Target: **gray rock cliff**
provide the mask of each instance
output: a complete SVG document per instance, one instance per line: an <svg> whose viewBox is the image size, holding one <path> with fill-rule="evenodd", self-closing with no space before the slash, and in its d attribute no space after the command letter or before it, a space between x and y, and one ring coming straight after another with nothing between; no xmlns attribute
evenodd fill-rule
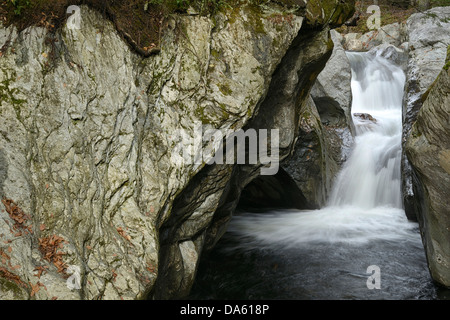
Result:
<svg viewBox="0 0 450 320"><path fill-rule="evenodd" d="M204 250L213 246L223 233L245 186L258 177L263 164L247 165L207 165L208 157L196 161L195 148L179 149L179 132L184 132L193 144L197 127L233 132L240 129L280 129L280 161L292 152L299 128L300 111L308 99L311 87L331 54L332 45L327 26L342 23L352 14L352 4L327 0L322 11L320 2L310 1L304 16L292 14L272 5L263 10L245 6L220 13L213 17L174 15L169 21L162 41L160 54L146 59L135 54L118 35L113 25L98 13L86 7L81 8L82 23L80 29L64 27L52 35L41 27L31 27L19 33L15 27L0 27L0 46L6 49L0 58L0 88L2 125L0 133L0 238L1 244L0 299L166 299L186 297L194 280L199 257ZM74 289L67 285L78 267L80 287ZM215 142L206 139L200 142L201 150L211 149ZM192 161L180 157L180 151L186 150Z"/></svg>
<svg viewBox="0 0 450 320"><path fill-rule="evenodd" d="M425 12L412 15L407 21L407 38L409 50L409 54L407 66L405 90L403 105L403 148L405 151L405 144L410 134L412 124L416 121L417 114L426 98L428 90L436 79L445 63L447 47L450 43L450 7L437 7L429 10ZM420 205L419 195L415 195L413 186L414 184L410 165L405 152L403 152L402 164L403 193L405 210L408 217L413 220L417 218Z"/></svg>
<svg viewBox="0 0 450 320"><path fill-rule="evenodd" d="M443 286L450 287L450 210L449 206L450 190L450 79L450 45L447 50L447 63L430 89L421 109L417 115L417 119L413 125L406 143L406 153L413 168L414 190L416 195L420 195L420 205L418 213L418 219L421 226L421 232L426 252L430 272L434 280Z"/></svg>

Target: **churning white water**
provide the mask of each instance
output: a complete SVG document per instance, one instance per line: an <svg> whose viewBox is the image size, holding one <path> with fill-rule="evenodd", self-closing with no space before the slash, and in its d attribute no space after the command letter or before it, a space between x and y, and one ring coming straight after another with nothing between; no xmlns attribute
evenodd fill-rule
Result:
<svg viewBox="0 0 450 320"><path fill-rule="evenodd" d="M347 55L352 66L352 116L356 132L356 142L352 154L339 175L329 203L331 206L352 205L359 208L370 209L382 206L402 207L400 162L401 158L402 112L402 99L405 76L401 69L383 58L374 56L367 53L355 53L349 52Z"/></svg>
<svg viewBox="0 0 450 320"><path fill-rule="evenodd" d="M352 78L351 87L353 96L352 116L356 132L355 143L351 154L337 178L327 207L320 210L307 211L283 210L262 214L245 214L235 216L229 225L229 231L236 236L246 238L241 243L246 248L282 246L297 247L314 242L324 242L333 243L342 242L356 244L366 243L376 239L397 240L409 238L418 241L418 233L412 231L418 225L408 221L402 208L400 160L401 156L402 112L402 99L405 75L399 67L382 57L365 53L348 52L347 55L352 67Z"/></svg>

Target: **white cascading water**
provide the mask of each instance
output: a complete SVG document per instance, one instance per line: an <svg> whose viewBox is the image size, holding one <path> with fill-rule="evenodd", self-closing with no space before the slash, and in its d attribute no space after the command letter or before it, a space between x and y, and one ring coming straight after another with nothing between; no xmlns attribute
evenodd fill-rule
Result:
<svg viewBox="0 0 450 320"><path fill-rule="evenodd" d="M402 208L400 161L401 157L402 111L402 100L405 76L401 69L383 57L364 53L347 52L352 69L352 78L351 87L353 96L352 111L356 134L354 147L350 156L337 178L327 207L320 210L306 211L291 210L287 212L282 210L263 214L247 214L235 216L229 225L229 232L235 236L246 238L242 245L246 249L277 246L298 247L312 242L347 243L357 244L379 239L391 240L406 239L418 240L417 233L412 231L417 225L408 221Z"/></svg>
<svg viewBox="0 0 450 320"><path fill-rule="evenodd" d="M356 142L352 154L339 175L329 202L330 206L351 205L367 209L383 206L402 207L400 162L401 158L402 112L402 100L405 76L402 70L383 58L374 56L367 53L358 53L348 52L347 55L352 66L352 80L351 84L353 97L352 112L356 133Z"/></svg>

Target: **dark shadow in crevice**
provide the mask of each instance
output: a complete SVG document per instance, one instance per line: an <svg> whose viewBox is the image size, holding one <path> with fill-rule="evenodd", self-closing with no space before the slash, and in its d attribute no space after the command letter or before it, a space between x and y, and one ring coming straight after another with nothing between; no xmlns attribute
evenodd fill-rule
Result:
<svg viewBox="0 0 450 320"><path fill-rule="evenodd" d="M300 209L310 209L307 201L302 192L294 181L281 167L277 174L272 176L259 176L247 185L242 192L240 198L236 211L262 212L274 209L287 209L291 208Z"/></svg>

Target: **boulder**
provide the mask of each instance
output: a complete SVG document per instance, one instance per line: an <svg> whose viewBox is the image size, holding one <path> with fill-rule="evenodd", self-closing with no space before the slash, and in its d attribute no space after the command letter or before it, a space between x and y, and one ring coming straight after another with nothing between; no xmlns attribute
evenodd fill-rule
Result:
<svg viewBox="0 0 450 320"><path fill-rule="evenodd" d="M331 30L330 33L334 45L332 54L324 69L319 75L311 91L311 95L317 107L320 117L325 124L332 125L347 126L351 121L351 105L352 101L351 82L351 67L342 44L343 37L336 30Z"/></svg>
<svg viewBox="0 0 450 320"><path fill-rule="evenodd" d="M339 134L338 129L327 131L322 123L319 114L312 98L310 98L305 104L300 115L299 135L292 155L283 162L282 167L295 182L297 188L301 191L300 196L305 198L307 204L301 209L316 209L325 206L335 177L339 171L341 163L337 161L342 157L342 147L346 141ZM351 134L347 130L348 140L352 139Z"/></svg>
<svg viewBox="0 0 450 320"><path fill-rule="evenodd" d="M352 99L351 92L351 72L349 62L341 44L342 36L337 32L331 29L330 33L333 43L333 51L323 70L319 74L311 90L308 99L304 100L299 111L295 113L299 118L294 122L283 120L283 123L293 124L286 132L296 132L294 147L287 148L290 152L281 163L280 173L272 177L260 177L252 181L242 192L243 200L239 204L245 208L254 208L283 207L303 209L310 209L323 207L326 203L335 177L348 156L353 139L351 131L351 116L350 112ZM278 101L290 100L289 96L284 97L277 97ZM289 111L293 115L292 108L286 108L285 114Z"/></svg>
<svg viewBox="0 0 450 320"><path fill-rule="evenodd" d="M210 223L231 170L220 170L221 183L210 182L210 193L195 197L186 215L176 215L176 199L205 165L205 161L179 161L177 132L185 132L192 142L197 125L223 130L242 128L253 116L259 103L266 95L274 73L302 26L303 17L278 13L290 23L272 22L273 12L266 15L248 6L218 14L215 20L201 16L173 15L162 39L160 54L145 59L133 53L119 36L112 23L104 19L100 13L83 6L81 10L82 21L80 29L70 29L65 25L53 35L39 27L30 27L19 34L14 27L0 29L0 41L10 40L0 60L0 84L2 125L0 138L1 172L0 190L2 198L12 200L29 218L23 225L32 231L10 230L11 218L5 207L0 213L0 234L11 246L10 261L12 266L21 265L18 269L5 268L26 284L24 288L16 284L15 290L37 299L135 299L148 297L150 293L185 296L194 280L197 258L203 249L200 235ZM178 237L171 249L173 259L180 258L182 267L175 272L183 284L179 286L178 278L170 276L178 292L172 293L169 287L154 290L157 279L172 269L161 266L162 246L160 228L175 217L179 219L176 224ZM68 266L76 266L80 268L81 288L72 290L67 286ZM48 256L43 245L51 239L64 239ZM8 292L0 291L0 298L12 296ZM47 289L31 290L42 283ZM204 150L211 142L204 141ZM38 275L39 268L46 268Z"/></svg>
<svg viewBox="0 0 450 320"><path fill-rule="evenodd" d="M373 48L382 44L388 44L396 47L400 47L405 41L406 35L406 27L404 23L395 23L387 25L381 26L381 29L373 30L363 34L357 33L350 33L343 35L343 46L345 50L354 51L367 51Z"/></svg>
<svg viewBox="0 0 450 320"><path fill-rule="evenodd" d="M407 40L409 48L409 54L406 77L405 91L403 103L403 150L405 150L405 144L410 134L411 128L416 119L417 114L426 98L428 90L436 79L445 63L447 47L450 43L450 7L437 7L424 12L413 14L407 21ZM412 220L416 220L420 206L420 201L421 195L414 194L413 185L413 180L411 168L405 152L402 153L402 185L404 201L404 205L407 217Z"/></svg>
<svg viewBox="0 0 450 320"><path fill-rule="evenodd" d="M413 189L416 195L420 195L420 204L418 212L418 220L420 224L421 232L431 276L437 283L446 287L450 287L450 210L449 206L450 192L450 73L450 47L448 45L447 64L429 90L422 107L417 115L417 119L412 127L406 143L406 153L413 169Z"/></svg>
<svg viewBox="0 0 450 320"><path fill-rule="evenodd" d="M352 101L351 84L351 67L342 45L342 37L336 30L331 30L330 34L334 45L332 54L325 67L319 75L311 90L311 97L304 106L300 114L299 133L294 151L291 156L282 163L282 167L293 179L307 201L309 208L320 208L326 204L335 177L349 155L353 139L353 124L351 118L351 105Z"/></svg>
<svg viewBox="0 0 450 320"><path fill-rule="evenodd" d="M408 47L407 43L404 43L398 47L388 43L384 43L372 48L368 51L371 55L380 56L388 60L401 67L405 73L407 72L408 56Z"/></svg>
<svg viewBox="0 0 450 320"><path fill-rule="evenodd" d="M363 120L367 120L371 122L376 123L377 121L374 117L367 113L354 113L353 116L356 117L357 117Z"/></svg>

